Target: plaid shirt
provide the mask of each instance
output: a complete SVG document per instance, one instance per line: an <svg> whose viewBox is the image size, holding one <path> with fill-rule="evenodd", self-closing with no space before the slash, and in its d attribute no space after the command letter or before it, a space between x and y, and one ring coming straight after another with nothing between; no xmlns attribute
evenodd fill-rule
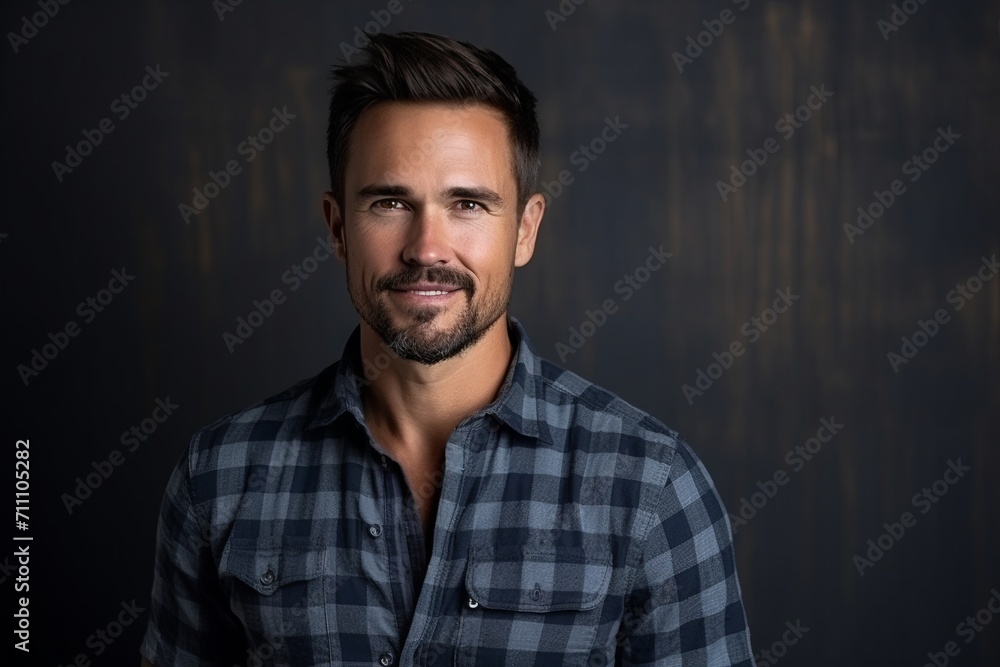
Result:
<svg viewBox="0 0 1000 667"><path fill-rule="evenodd" d="M364 419L358 327L347 342L342 359L311 379L198 431L169 479L159 517L150 620L141 651L157 667L181 665L490 665L712 665L753 666L750 639L736 573L729 520L706 469L678 434L615 395L539 357L520 323L510 316L507 329L517 352L495 402L461 421L447 442L443 476L407 485L401 468L373 439ZM430 494L441 488L431 548L426 546L413 494Z"/></svg>

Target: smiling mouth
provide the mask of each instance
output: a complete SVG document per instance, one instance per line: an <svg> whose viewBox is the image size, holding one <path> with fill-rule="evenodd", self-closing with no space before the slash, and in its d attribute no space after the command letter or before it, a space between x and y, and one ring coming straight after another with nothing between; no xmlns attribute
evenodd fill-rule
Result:
<svg viewBox="0 0 1000 667"><path fill-rule="evenodd" d="M391 289L390 292L405 300L432 303L449 301L451 296L462 292L464 288L456 288L450 289Z"/></svg>
<svg viewBox="0 0 1000 667"><path fill-rule="evenodd" d="M412 290L396 290L403 292L423 296L438 296L448 294L452 292L458 290L440 290L434 291Z"/></svg>

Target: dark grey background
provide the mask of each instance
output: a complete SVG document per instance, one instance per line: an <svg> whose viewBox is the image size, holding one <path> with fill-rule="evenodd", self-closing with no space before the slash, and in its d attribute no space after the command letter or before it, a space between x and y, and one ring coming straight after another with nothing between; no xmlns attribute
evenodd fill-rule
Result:
<svg viewBox="0 0 1000 667"><path fill-rule="evenodd" d="M540 99L544 182L569 169L575 178L546 213L535 258L517 274L512 307L541 353L558 362L555 346L609 297L620 309L564 364L678 429L704 458L731 513L780 469L791 478L736 535L737 561L756 651L770 647L796 619L810 629L781 662L800 665L920 665L951 640L962 649L949 665L988 665L1000 659L1000 619L966 644L955 626L984 607L1000 580L998 434L1000 407L1000 279L994 276L960 312L945 297L1000 248L997 220L1000 147L1000 10L996 2L928 2L885 40L876 22L890 17L890 3L753 0L744 12L732 2L585 2L553 30L544 14L559 3L406 0L388 30L428 30L474 41L507 57ZM156 512L169 469L196 428L311 375L337 359L358 319L347 298L342 265L330 259L294 293L280 278L325 236L318 200L328 181L324 152L328 66L384 2L243 2L221 20L208 2L71 2L15 52L5 43L4 197L7 213L0 240L3 301L3 443L10 453L17 438L31 438L31 654L35 664L69 664L81 652L98 664L136 664L148 611L99 656L89 636L115 619L122 601L148 606ZM181 407L69 516L61 497L120 445L119 437L167 397ZM772 303L777 288L788 288L800 298L691 406L680 389L734 341L749 342L740 327ZM231 355L221 336L275 287L289 300ZM244 171L186 226L177 208L232 158ZM867 232L850 243L842 227L899 177L908 189ZM886 357L940 307L952 318L897 374ZM25 387L16 369L71 319L82 331ZM917 523L861 577L851 559L908 510ZM50 166L106 116L116 129L60 183ZM724 203L715 185L770 136L781 148ZM237 145L283 107L297 116L251 164L237 153ZM75 311L123 265L136 279L89 325ZM671 56L728 7L737 18L680 73ZM962 137L913 184L901 166L949 126ZM123 121L109 107L157 63L170 75ZM627 302L613 288L661 244L674 256ZM798 473L784 459L831 416L845 427ZM924 515L910 501L958 459L972 468ZM630 126L582 173L570 154L599 135L607 116ZM775 121L806 102L814 85L834 94L790 139L775 131ZM36 2L6 3L0 28L17 32ZM10 540L0 551L0 586L14 598Z"/></svg>

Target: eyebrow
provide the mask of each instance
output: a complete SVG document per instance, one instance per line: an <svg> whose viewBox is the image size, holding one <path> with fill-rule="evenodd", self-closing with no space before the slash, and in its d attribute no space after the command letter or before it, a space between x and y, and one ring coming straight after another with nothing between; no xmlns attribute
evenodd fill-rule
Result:
<svg viewBox="0 0 1000 667"><path fill-rule="evenodd" d="M492 189L484 187L472 187L457 186L448 189L445 193L447 199L467 199L483 201L495 207L502 207L504 203L503 197ZM413 190L404 185L382 184L369 184L359 189L355 195L360 199L368 199L376 197L413 197Z"/></svg>
<svg viewBox="0 0 1000 667"><path fill-rule="evenodd" d="M359 198L364 199L382 196L409 197L413 194L411 189L405 186L384 184L383 185L369 184L359 189L355 195Z"/></svg>
<svg viewBox="0 0 1000 667"><path fill-rule="evenodd" d="M479 200L498 208L503 206L504 202L503 198L497 192L485 187L455 187L447 189L448 198Z"/></svg>

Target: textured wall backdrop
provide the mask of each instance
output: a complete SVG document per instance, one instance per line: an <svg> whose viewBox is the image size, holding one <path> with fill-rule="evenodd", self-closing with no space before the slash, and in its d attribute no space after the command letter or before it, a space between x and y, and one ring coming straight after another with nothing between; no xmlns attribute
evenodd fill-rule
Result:
<svg viewBox="0 0 1000 667"><path fill-rule="evenodd" d="M986 605L1000 590L998 450L1000 426L1000 194L1000 8L996 2L711 0L706 2L397 0L340 2L70 2L18 0L4 4L4 222L0 231L0 273L3 277L3 443L14 471L18 439L30 439L28 528L9 522L0 552L8 642L23 583L29 583L31 664L135 664L148 613L155 518L168 472L196 428L313 374L335 360L358 319L347 298L342 265L313 257L326 240L318 200L327 183L324 149L328 68L368 22L390 16L389 31L425 30L470 40L500 52L540 97L544 189L551 197L534 260L517 274L512 309L543 354L624 397L680 431L704 458L734 519L738 560L755 650L772 652L758 664L842 665L999 664L1000 623ZM240 332L236 324L277 288L286 299L259 326ZM30 544L29 580L19 584L15 550ZM787 622L809 629L794 645L782 645ZM670 258L651 272L644 263L660 247Z"/></svg>

